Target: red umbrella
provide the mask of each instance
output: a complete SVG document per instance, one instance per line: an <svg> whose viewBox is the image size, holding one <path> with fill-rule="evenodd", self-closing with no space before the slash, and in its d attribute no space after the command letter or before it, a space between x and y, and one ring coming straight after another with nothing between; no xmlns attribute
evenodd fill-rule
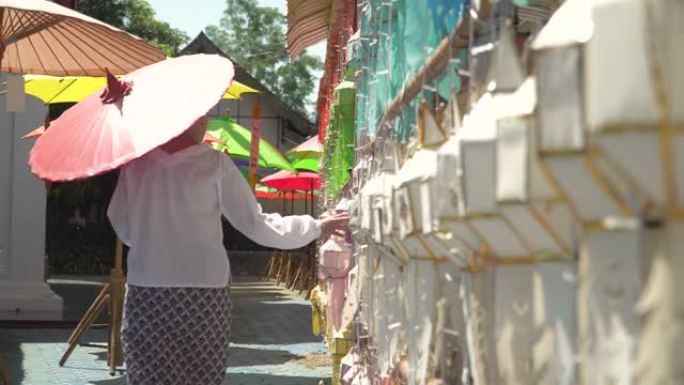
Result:
<svg viewBox="0 0 684 385"><path fill-rule="evenodd" d="M308 194L304 193L286 192L282 193L278 193L263 191L256 191L256 197L259 198L275 200L280 199L287 199L294 200L309 199Z"/></svg>
<svg viewBox="0 0 684 385"><path fill-rule="evenodd" d="M321 182L318 174L310 172L302 172L294 173L289 171L283 170L262 179L261 182L265 185L280 190L300 190L307 191L318 190L321 186Z"/></svg>
<svg viewBox="0 0 684 385"><path fill-rule="evenodd" d="M57 119L50 123L50 129L39 137L31 152L29 162L32 172L40 178L55 181L64 181L80 179L107 172L141 156L181 134L220 100L232 81L234 71L231 61L217 55L189 55L167 60L144 67L118 80L113 75L108 74L108 86L100 93L94 94L66 111Z"/></svg>

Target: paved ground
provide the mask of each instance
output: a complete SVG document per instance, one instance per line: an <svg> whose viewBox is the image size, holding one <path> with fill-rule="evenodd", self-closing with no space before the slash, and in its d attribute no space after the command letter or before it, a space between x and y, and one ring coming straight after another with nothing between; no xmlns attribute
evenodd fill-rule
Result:
<svg viewBox="0 0 684 385"><path fill-rule="evenodd" d="M258 384L281 385L315 385L322 379L329 383L331 368L325 347L320 338L311 335L310 304L269 283L243 279L233 284L234 317L232 328L231 356L225 384L238 385ZM66 347L65 341L71 333L71 329L19 328L0 328L0 367L4 363L12 385L44 385L53 384L76 385L86 384L117 385L125 384L125 368L121 369L114 378L109 376L106 369L106 355L103 349L88 347L77 348L63 369L57 364ZM94 342L105 342L105 329L96 329L88 332L87 339ZM68 289L61 293L71 292L72 296L92 296L98 291L85 284L86 290ZM72 298L67 300L81 307L87 305L89 301L82 298Z"/></svg>

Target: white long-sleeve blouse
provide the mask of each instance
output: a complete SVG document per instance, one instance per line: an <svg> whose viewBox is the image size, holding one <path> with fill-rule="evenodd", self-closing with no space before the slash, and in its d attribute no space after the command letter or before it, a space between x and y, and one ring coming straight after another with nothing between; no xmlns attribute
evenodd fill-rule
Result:
<svg viewBox="0 0 684 385"><path fill-rule="evenodd" d="M320 236L320 222L309 216L282 216L276 213L264 214L241 173L229 158L205 145L195 145L170 154L159 148L125 166L122 170L108 209L110 221L119 238L130 247L128 255L128 284L140 286L167 287L221 287L229 284L230 268L224 245L220 214L224 215L234 227L256 242L274 248L289 249L304 246Z"/></svg>

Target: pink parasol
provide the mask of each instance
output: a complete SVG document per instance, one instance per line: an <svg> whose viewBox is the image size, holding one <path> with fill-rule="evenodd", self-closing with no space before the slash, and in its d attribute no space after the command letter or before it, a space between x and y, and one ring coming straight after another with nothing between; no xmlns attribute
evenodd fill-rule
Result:
<svg viewBox="0 0 684 385"><path fill-rule="evenodd" d="M144 67L118 80L112 75L108 74L108 86L102 92L90 96L66 111L57 119L51 122L49 130L39 137L31 152L29 162L32 172L42 179L54 181L64 181L80 179L107 172L141 156L181 134L218 102L229 87L233 77L233 66L230 61L217 55L190 55L167 60Z"/></svg>
<svg viewBox="0 0 684 385"><path fill-rule="evenodd" d="M314 154L320 155L323 151L323 145L320 141L318 136L314 136L292 149L286 152L289 155Z"/></svg>
<svg viewBox="0 0 684 385"><path fill-rule="evenodd" d="M41 126L22 136L22 139L26 139L39 138L44 134L46 130L45 126ZM216 143L226 145L226 143L222 140L211 133L210 132L206 132L203 139L203 143L210 145Z"/></svg>
<svg viewBox="0 0 684 385"><path fill-rule="evenodd" d="M42 136L45 132L46 131L45 126L41 126L22 136L22 139L38 138Z"/></svg>

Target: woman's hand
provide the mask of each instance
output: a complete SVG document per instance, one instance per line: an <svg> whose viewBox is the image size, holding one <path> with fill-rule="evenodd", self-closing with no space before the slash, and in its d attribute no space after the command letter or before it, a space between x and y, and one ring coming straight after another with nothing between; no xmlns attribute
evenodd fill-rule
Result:
<svg viewBox="0 0 684 385"><path fill-rule="evenodd" d="M321 220L321 232L320 239L327 239L331 235L337 235L343 237L348 230L349 223L350 217L348 213L345 212L336 214Z"/></svg>

